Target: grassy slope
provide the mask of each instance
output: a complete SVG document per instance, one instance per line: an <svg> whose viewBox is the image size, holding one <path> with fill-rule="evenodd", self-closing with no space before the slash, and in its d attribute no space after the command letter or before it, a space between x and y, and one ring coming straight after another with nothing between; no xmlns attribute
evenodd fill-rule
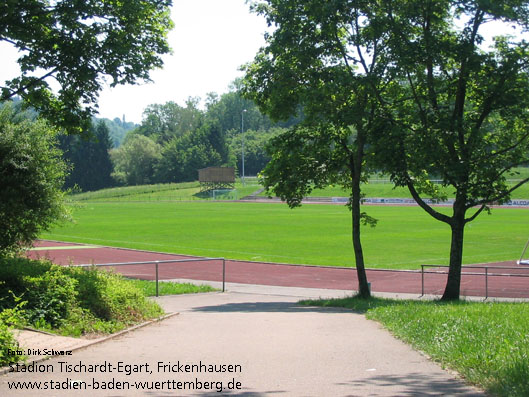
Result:
<svg viewBox="0 0 529 397"><path fill-rule="evenodd" d="M77 194L71 196L72 200L77 201L178 201L211 200L211 196L205 193L200 193L200 186L198 182L184 182L186 183L132 186L104 189L93 192L88 192ZM241 198L254 192L261 187L255 181L244 185L238 181L235 185L236 192L231 193L227 192L218 194L220 199L231 200Z"/></svg>
<svg viewBox="0 0 529 397"><path fill-rule="evenodd" d="M207 256L223 256L228 258L338 266L349 266L353 265L350 212L344 206L324 205L309 205L293 210L282 204L188 202L174 203L154 202L150 203L89 203L75 211L76 224L67 224L41 236L45 238ZM417 207L373 207L366 207L369 214L379 219L377 228L364 227L362 235L368 267L415 269L421 264L447 264L450 235L446 225L432 219ZM482 215L466 227L464 263L476 263L516 259L528 237L527 228L528 210L495 209L492 216Z"/></svg>

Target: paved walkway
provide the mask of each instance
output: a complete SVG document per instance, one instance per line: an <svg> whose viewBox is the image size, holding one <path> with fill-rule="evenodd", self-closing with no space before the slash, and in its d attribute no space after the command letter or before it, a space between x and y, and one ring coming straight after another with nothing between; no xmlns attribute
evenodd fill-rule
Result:
<svg viewBox="0 0 529 397"><path fill-rule="evenodd" d="M338 309L305 307L296 305L297 297L233 292L163 297L157 299L166 311L181 313L158 323L141 328L117 338L76 351L72 356L54 358L40 363L37 373L11 373L0 377L0 395L11 396L164 396L190 395L213 396L223 395L246 396L482 396L480 392L467 386L408 346L395 339L377 324L349 311ZM7 383L16 381L48 382L47 386L61 384L71 390L12 391ZM192 385L195 390L175 390ZM66 372L78 368L82 372ZM158 387L157 391L142 388ZM225 372L207 372L211 369ZM114 389L103 390L103 386ZM222 394L216 391L222 387Z"/></svg>

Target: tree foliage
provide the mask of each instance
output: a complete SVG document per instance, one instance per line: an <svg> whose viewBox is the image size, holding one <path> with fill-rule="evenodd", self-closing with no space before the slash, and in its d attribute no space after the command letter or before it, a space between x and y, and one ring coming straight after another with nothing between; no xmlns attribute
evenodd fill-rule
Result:
<svg viewBox="0 0 529 397"><path fill-rule="evenodd" d="M507 187L506 178L512 168L528 161L529 147L528 103L529 99L528 68L529 64L528 43L517 37L496 37L492 46L486 47L482 35L491 21L502 21L522 33L529 25L529 4L524 1L441 0L415 1L330 1L267 0L253 3L254 9L265 16L274 30L266 36L267 44L246 69L246 93L257 102L263 111L277 119L294 113L298 104L302 104L308 121L315 126L331 123L331 131L353 127L350 168L352 179L358 182L365 159L363 149L369 149L368 157L391 174L396 184L407 186L415 200L433 217L450 225L452 234L449 276L443 299L457 299L459 295L464 226L475 218L493 202L508 200L509 193L525 181L512 188ZM285 137L285 142L274 140L274 148L278 151L269 166L270 185L296 202L306 182L316 184L323 170L329 169L329 161L323 162L313 145L337 145L335 137L325 132L325 139L317 139L300 129L297 145L285 143L294 138L293 131ZM420 195L424 194L443 199L429 179L430 174L454 188L456 200L449 216L426 204ZM307 165L294 167L304 182L297 183L273 166L274 160L286 166L287 159ZM359 201L353 182L352 206ZM320 161L321 167L310 167L313 161ZM301 176L310 171L314 180Z"/></svg>
<svg viewBox="0 0 529 397"><path fill-rule="evenodd" d="M7 102L0 109L0 253L5 254L30 245L42 230L46 230L55 223L65 218L68 214L64 204L64 195L62 188L66 173L66 166L57 147L57 137L55 131L42 120L34 121L14 111L12 105Z"/></svg>
<svg viewBox="0 0 529 397"><path fill-rule="evenodd" d="M0 101L19 96L55 124L73 130L83 124L87 128L91 116L97 108L98 93L107 81L112 86L120 84L132 84L138 79L149 80L149 71L162 65L161 55L169 53L167 34L172 25L169 9L171 0L148 1L144 0L112 1L89 0L83 1L6 0L0 4L0 41L10 44L19 51L20 75L2 85ZM60 86L58 91L53 93L51 79Z"/></svg>
<svg viewBox="0 0 529 397"><path fill-rule="evenodd" d="M200 127L204 120L204 116L198 107L198 98L189 98L186 102L186 106L182 107L172 101L162 104L154 104L147 107L143 114L143 119L141 124L136 133L151 137L158 143L163 145L174 138L180 137Z"/></svg>
<svg viewBox="0 0 529 397"><path fill-rule="evenodd" d="M129 185L137 185L155 183L154 175L156 166L161 157L161 146L146 136L133 134L119 148L112 151L111 156L114 167L113 177L119 182Z"/></svg>
<svg viewBox="0 0 529 397"><path fill-rule="evenodd" d="M246 176L256 176L263 170L270 160L271 156L267 150L267 147L272 139L287 130L283 128L275 127L265 131L245 130L242 134L233 130L228 136L227 139L229 147L229 151L234 158L229 161L234 161L238 170L242 170L242 140L244 139L245 172Z"/></svg>
<svg viewBox="0 0 529 397"><path fill-rule="evenodd" d="M239 92L234 91L219 96L210 92L206 101L206 109L199 108L199 98L189 98L184 107L172 102L150 105L144 112L142 122L139 127L126 135L123 145L135 136L141 135L148 138L157 144L160 152L154 166L150 168L148 180L160 183L198 180L198 169L210 166L228 166L242 169L242 135L245 140L245 165L247 174L256 175L260 172L269 160L265 147L269 139L280 131L279 124L293 125L298 119L292 117L283 123L275 123L262 113L252 101L242 98ZM126 163L120 160L120 153L126 152L120 148L113 157L116 170L115 176L123 183L129 183L129 179L124 176L126 172ZM244 111L244 133L241 134L243 109Z"/></svg>
<svg viewBox="0 0 529 397"><path fill-rule="evenodd" d="M215 130L213 126L206 124L200 128L183 136L174 138L163 147L162 154L157 166L157 180L165 182L173 182L194 181L198 180L198 170L210 166L217 166L222 164L222 157L212 144L210 133Z"/></svg>
<svg viewBox="0 0 529 397"><path fill-rule="evenodd" d="M101 119L97 124L92 125L90 132L81 137L77 135L64 135L60 137L60 147L64 154L64 157L70 165L70 174L66 177L65 186L66 189L77 187L84 191L94 191L112 186L114 182L111 176L113 169L109 152L113 147L108 128L106 123Z"/></svg>
<svg viewBox="0 0 529 397"><path fill-rule="evenodd" d="M251 64L247 65L244 92L248 97L256 101L262 111L274 119L285 119L303 110L304 116L303 128L296 128L274 139L270 147L271 161L264 171L265 186L285 199L292 206L299 205L302 197L313 188L331 183L339 183L350 192L350 207L352 211L352 237L361 297L370 296L365 269L361 238L361 219L367 220L373 225L374 221L361 211L361 182L365 177L368 143L376 129L380 128L378 118L380 111L378 97L385 84L386 59L380 56L378 48L386 37L383 30L375 30L372 25L365 26L364 22L373 16L372 4L368 2L338 1L330 2L291 0L268 0L254 3L254 10L264 15L275 30L267 36L267 45L261 49Z"/></svg>
<svg viewBox="0 0 529 397"><path fill-rule="evenodd" d="M529 43L519 37L499 36L494 38L494 42L485 44L483 35L491 22L503 21L520 33L528 27L529 3L520 1L445 1L414 1L398 9L390 2L384 2L383 10L388 16L386 29L393 34L387 44L394 62L392 95L385 98L384 103L388 128L378 139L380 162L391 174L397 185L407 186L415 200L432 217L449 225L451 229L450 269L443 299L459 299L464 228L493 202L501 203L509 199L509 194L527 180L522 181L514 187L508 187L506 177L512 174L512 168L529 161ZM442 180L442 185L453 187L455 200L450 214L442 213L422 200L423 195L443 199L428 179L431 174Z"/></svg>

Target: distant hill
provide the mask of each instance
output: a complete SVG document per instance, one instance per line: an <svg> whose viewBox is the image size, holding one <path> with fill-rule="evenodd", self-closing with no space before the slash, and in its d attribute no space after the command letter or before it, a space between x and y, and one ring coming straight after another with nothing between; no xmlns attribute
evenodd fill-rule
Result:
<svg viewBox="0 0 529 397"><path fill-rule="evenodd" d="M111 120L107 118L96 118L95 116L93 120L95 125L99 121L104 121L108 128L114 147L116 148L120 146L127 132L139 126L132 122L125 122L119 118L115 118Z"/></svg>

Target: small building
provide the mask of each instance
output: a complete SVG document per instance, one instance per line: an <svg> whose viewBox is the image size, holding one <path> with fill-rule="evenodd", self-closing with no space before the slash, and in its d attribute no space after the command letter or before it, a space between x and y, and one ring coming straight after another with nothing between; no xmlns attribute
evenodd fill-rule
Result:
<svg viewBox="0 0 529 397"><path fill-rule="evenodd" d="M234 189L235 179L235 169L232 167L207 167L209 168L200 169L198 170L199 174L199 181L201 189L201 192L220 189Z"/></svg>

